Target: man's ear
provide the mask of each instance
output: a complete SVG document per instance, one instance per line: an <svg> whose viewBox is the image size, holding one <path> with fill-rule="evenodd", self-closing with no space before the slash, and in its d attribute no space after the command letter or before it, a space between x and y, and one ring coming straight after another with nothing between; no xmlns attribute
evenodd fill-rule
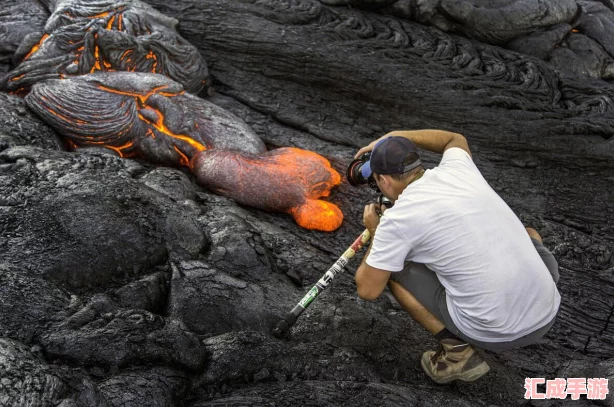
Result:
<svg viewBox="0 0 614 407"><path fill-rule="evenodd" d="M386 187L390 187L392 179L391 178L389 175L379 175L379 180L382 185Z"/></svg>

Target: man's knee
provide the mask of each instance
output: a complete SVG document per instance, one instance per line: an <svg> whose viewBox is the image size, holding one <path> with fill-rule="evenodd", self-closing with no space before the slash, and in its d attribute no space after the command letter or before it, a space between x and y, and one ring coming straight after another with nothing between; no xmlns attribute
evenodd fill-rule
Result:
<svg viewBox="0 0 614 407"><path fill-rule="evenodd" d="M558 283L560 274L559 273L559 269L558 262L555 258L553 254L540 242L536 243L534 241L534 245L537 252L549 271L556 285Z"/></svg>
<svg viewBox="0 0 614 407"><path fill-rule="evenodd" d="M549 271L555 283L558 284L559 278L560 276L558 263L550 251L548 251L544 246L543 248L547 252L543 253L539 252L542 259Z"/></svg>
<svg viewBox="0 0 614 407"><path fill-rule="evenodd" d="M540 235L535 229L528 227L525 228L530 237L539 243L533 243L542 260L548 269L556 285L558 283L560 274L559 275L559 270L558 263L551 252L543 245L542 239Z"/></svg>
<svg viewBox="0 0 614 407"><path fill-rule="evenodd" d="M543 241L540 234L534 229L529 227L526 227L525 229L530 237L535 239L542 243Z"/></svg>

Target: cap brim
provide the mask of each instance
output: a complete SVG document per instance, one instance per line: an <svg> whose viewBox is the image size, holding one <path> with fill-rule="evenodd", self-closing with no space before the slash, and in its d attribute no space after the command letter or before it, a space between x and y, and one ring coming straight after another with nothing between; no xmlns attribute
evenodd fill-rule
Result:
<svg viewBox="0 0 614 407"><path fill-rule="evenodd" d="M369 178L372 174L372 172L370 164L370 160L361 166L361 174L365 179Z"/></svg>

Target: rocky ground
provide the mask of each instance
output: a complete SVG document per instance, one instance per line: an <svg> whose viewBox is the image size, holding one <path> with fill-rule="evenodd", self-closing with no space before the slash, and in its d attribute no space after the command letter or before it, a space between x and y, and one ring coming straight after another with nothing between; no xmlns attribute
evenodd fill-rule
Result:
<svg viewBox="0 0 614 407"><path fill-rule="evenodd" d="M525 377L604 377L614 381L614 118L614 85L599 77L507 47L511 32L529 35L526 26L497 29L506 35L492 37L471 18L444 33L445 25L375 8L377 1L254 0L236 1L205 0L173 2L151 0L146 2L180 21L179 33L202 51L214 85L203 97L242 118L270 147L295 146L323 154L342 174L358 147L394 129L442 128L466 135L476 163L486 178L526 225L537 229L560 262L562 305L555 325L542 341L525 348L502 353L484 353L492 371L477 382L436 386L419 368L419 357L436 342L386 294L373 303L357 299L352 274L362 256L353 259L348 270L303 314L285 341L272 337L271 328L306 292L362 230L362 207L376 196L343 182L330 199L345 213L343 226L331 234L298 228L289 215L267 213L239 205L199 187L189 172L96 152L65 152L59 137L15 96L0 93L0 406L270 406L533 405L523 398ZM557 11L533 32L580 18L578 7L611 7L611 2L543 2ZM445 17L465 15L444 0L436 8ZM437 165L440 156L425 153L428 168ZM595 401L581 399L573 405L592 405ZM614 406L612 394L601 405ZM21 3L8 2L14 14ZM44 12L30 14L38 22Z"/></svg>

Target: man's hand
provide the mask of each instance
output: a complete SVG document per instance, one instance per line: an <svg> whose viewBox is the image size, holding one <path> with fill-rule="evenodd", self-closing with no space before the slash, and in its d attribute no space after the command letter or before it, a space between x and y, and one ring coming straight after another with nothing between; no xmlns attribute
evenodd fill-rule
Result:
<svg viewBox="0 0 614 407"><path fill-rule="evenodd" d="M364 147L363 147L355 154L354 159L358 159L364 153L372 151L375 145L381 140L392 136L392 134L388 133L381 137L376 140L375 140L368 145Z"/></svg>
<svg viewBox="0 0 614 407"><path fill-rule="evenodd" d="M365 226L369 231L372 239L376 229L380 222L380 218L383 213L387 209L385 205L381 205L374 203L372 203L365 206L363 217L363 221Z"/></svg>

